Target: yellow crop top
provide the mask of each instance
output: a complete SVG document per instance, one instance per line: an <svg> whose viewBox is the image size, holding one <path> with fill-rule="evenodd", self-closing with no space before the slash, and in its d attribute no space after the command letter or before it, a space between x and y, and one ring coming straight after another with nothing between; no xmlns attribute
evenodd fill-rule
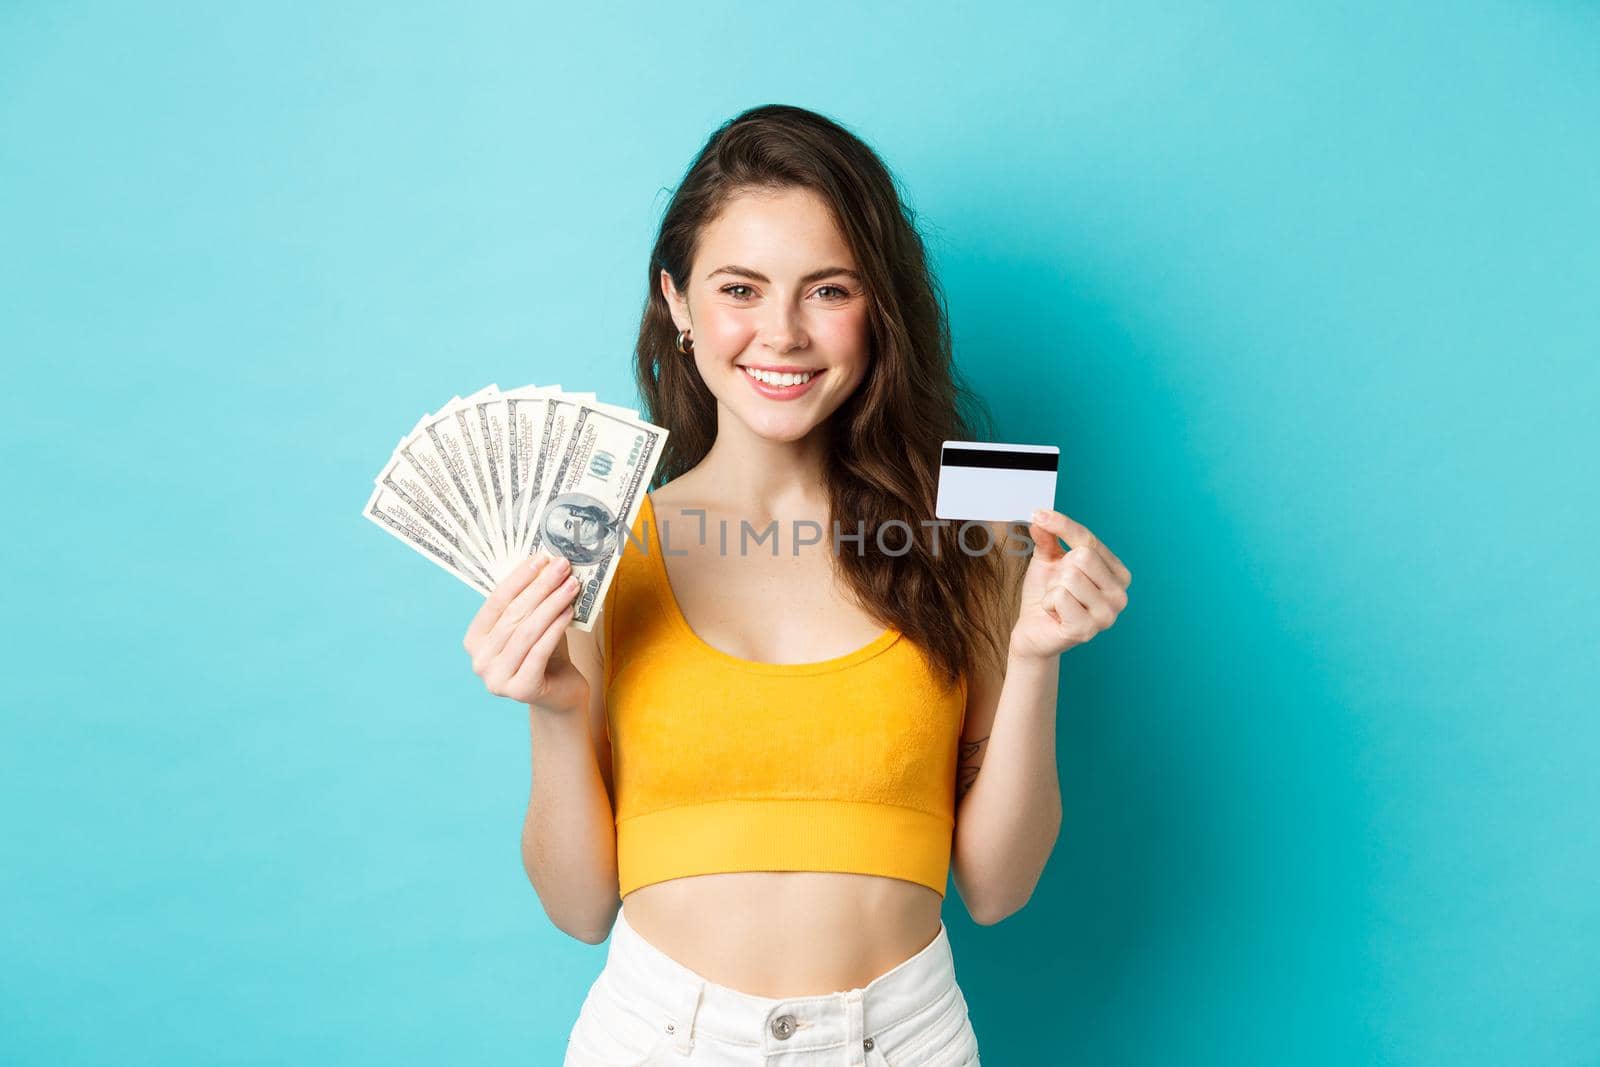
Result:
<svg viewBox="0 0 1600 1067"><path fill-rule="evenodd" d="M741 659L712 647L693 632L679 610L663 562L652 500L646 493L604 603L605 694L612 755L620 894L671 878L714 872L790 870L861 872L910 880L945 895L952 841L959 740L965 714L966 680L949 687L914 642L892 627L868 644L842 656L810 663L774 664Z"/></svg>

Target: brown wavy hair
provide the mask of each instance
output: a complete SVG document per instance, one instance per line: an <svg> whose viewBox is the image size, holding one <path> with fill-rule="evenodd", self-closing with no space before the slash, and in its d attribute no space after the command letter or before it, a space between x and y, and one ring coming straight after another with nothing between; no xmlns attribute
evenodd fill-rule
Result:
<svg viewBox="0 0 1600 1067"><path fill-rule="evenodd" d="M680 292L686 292L700 234L732 198L744 192L809 189L828 203L861 271L869 309L870 353L867 376L831 417L832 450L824 468L832 520L844 534L866 530L862 550L834 552L844 583L868 613L916 642L951 684L985 662L997 669L1004 663L1022 558L1002 551L1009 526L989 523L994 550L971 556L954 543L956 526L941 527L936 557L928 521L933 521L942 441L994 439L988 407L955 370L944 294L929 266L922 238L888 168L867 144L835 121L804 108L773 104L748 109L717 128L689 167L664 213L649 264L646 299L636 349L635 374L648 419L670 431L651 488L657 487L698 465L713 443L717 426L716 402L691 360L676 350L676 328L658 279L665 269ZM884 531L884 543L899 556L880 553L875 531L896 518L909 525Z"/></svg>

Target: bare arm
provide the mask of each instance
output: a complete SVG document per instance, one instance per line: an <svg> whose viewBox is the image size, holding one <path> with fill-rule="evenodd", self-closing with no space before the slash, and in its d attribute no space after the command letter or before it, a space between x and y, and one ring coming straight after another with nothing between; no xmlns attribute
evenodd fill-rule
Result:
<svg viewBox="0 0 1600 1067"><path fill-rule="evenodd" d="M620 905L609 740L606 731L600 635L605 622L602 616L591 634L571 629L566 632L567 652L588 683L584 708L547 709L536 704L529 705L532 749L532 788L522 836L523 865L548 915L561 930L587 943L598 944L608 936Z"/></svg>
<svg viewBox="0 0 1600 1067"><path fill-rule="evenodd" d="M1028 530L1036 546L1017 590L1018 609L1003 674L985 673L972 688L964 729L955 850L959 889L978 922L994 923L1019 910L1031 896L1059 835L1063 814L1055 755L1059 660L1062 653L1109 628L1127 605L1131 571L1083 525L1047 508L1035 514ZM1064 552L1058 539L1066 539L1073 548Z"/></svg>
<svg viewBox="0 0 1600 1067"><path fill-rule="evenodd" d="M502 578L473 620L462 642L490 692L528 705L532 753L531 795L522 833L522 862L548 916L559 929L585 942L598 943L606 938L619 903L610 786L610 752L605 735L604 672L599 651L603 620L588 634L569 628L576 588L566 561L537 555Z"/></svg>
<svg viewBox="0 0 1600 1067"><path fill-rule="evenodd" d="M1063 817L1056 759L1057 664L1053 658L1047 663L1010 654L1002 666L984 665L969 678L968 697L959 749L956 789L957 815L951 870L963 902L976 922L985 925L996 923L1021 909L1032 895L1059 835ZM1023 575L1029 559L1007 557L1008 618L1014 618L1019 608ZM1011 535L1007 528L995 532L997 542Z"/></svg>
<svg viewBox="0 0 1600 1067"><path fill-rule="evenodd" d="M953 876L974 921L984 925L996 923L1021 909L1030 898L1056 842L1062 822L1062 804L1055 757L1057 661L1022 660L1009 657L1003 676L985 672L972 685L958 771L958 812L953 854Z"/></svg>

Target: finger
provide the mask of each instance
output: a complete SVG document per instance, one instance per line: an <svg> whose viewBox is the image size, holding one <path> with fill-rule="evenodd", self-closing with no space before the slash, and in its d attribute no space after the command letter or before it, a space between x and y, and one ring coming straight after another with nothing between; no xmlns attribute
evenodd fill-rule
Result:
<svg viewBox="0 0 1600 1067"><path fill-rule="evenodd" d="M1090 578L1103 594L1109 599L1113 601L1122 596L1120 580L1112 572L1101 554L1088 547L1080 547L1067 554L1067 563L1073 564Z"/></svg>
<svg viewBox="0 0 1600 1067"><path fill-rule="evenodd" d="M510 631L502 648L494 655L490 669L484 672L485 681L495 678L503 678L502 687L523 669L529 650L550 623L572 600L568 586L564 585L541 602Z"/></svg>
<svg viewBox="0 0 1600 1067"><path fill-rule="evenodd" d="M1029 523L1028 531L1035 544L1034 555L1045 562L1053 562L1066 554L1060 545L1056 533L1037 521Z"/></svg>
<svg viewBox="0 0 1600 1067"><path fill-rule="evenodd" d="M553 619L574 602L579 587L576 577L569 576L526 616L509 634L500 658L511 663L514 670L527 654L528 650L543 633Z"/></svg>
<svg viewBox="0 0 1600 1067"><path fill-rule="evenodd" d="M551 558L541 553L532 556L510 572L499 582L474 617L469 625L464 641L469 644L475 639L489 632L502 615L506 607L527 585Z"/></svg>
<svg viewBox="0 0 1600 1067"><path fill-rule="evenodd" d="M1076 625L1083 613L1083 607L1068 591L1064 586L1057 585L1050 588L1042 599L1042 608L1064 629Z"/></svg>
<svg viewBox="0 0 1600 1067"><path fill-rule="evenodd" d="M1114 622L1119 609L1113 605L1108 595L1102 590L1082 571L1073 566L1062 572L1060 583L1081 606L1084 612L1094 623L1096 631L1106 629Z"/></svg>
<svg viewBox="0 0 1600 1067"><path fill-rule="evenodd" d="M575 614L575 604L568 598L566 606L546 622L542 631L535 633L534 628L529 626L528 649L524 652L521 664L513 675L510 682L520 688L530 687L537 675L546 674L549 663L555 656L562 643L565 631Z"/></svg>
<svg viewBox="0 0 1600 1067"><path fill-rule="evenodd" d="M1048 509L1039 509L1032 515L1032 522L1066 541L1071 548L1092 541L1092 535L1085 527L1059 512Z"/></svg>
<svg viewBox="0 0 1600 1067"><path fill-rule="evenodd" d="M500 619L484 639L483 646L489 656L498 656L513 633L540 605L551 593L562 585L571 573L570 563L558 555L544 566L526 588L508 604Z"/></svg>
<svg viewBox="0 0 1600 1067"><path fill-rule="evenodd" d="M508 604L500 619L483 641L484 651L488 656L498 656L513 632L553 591L563 584L571 573L570 566L564 558L557 558L542 568L532 582Z"/></svg>
<svg viewBox="0 0 1600 1067"><path fill-rule="evenodd" d="M1131 573L1117 556L1085 526L1056 511L1043 509L1035 512L1034 521L1048 531L1062 538L1071 548L1090 547L1102 556L1113 573L1117 574L1120 583L1125 589L1131 582Z"/></svg>
<svg viewBox="0 0 1600 1067"><path fill-rule="evenodd" d="M1111 571L1117 576L1120 585L1125 589L1131 584L1131 572L1115 554L1102 542L1097 537L1092 543L1092 547L1106 562Z"/></svg>

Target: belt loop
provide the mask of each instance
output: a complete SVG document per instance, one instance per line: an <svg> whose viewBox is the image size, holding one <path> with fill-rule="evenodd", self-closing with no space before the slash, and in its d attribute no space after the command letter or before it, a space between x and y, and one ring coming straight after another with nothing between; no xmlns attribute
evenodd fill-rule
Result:
<svg viewBox="0 0 1600 1067"><path fill-rule="evenodd" d="M864 1039L864 999L865 991L861 989L852 989L845 992L846 1042L849 1067L864 1067L865 1062Z"/></svg>
<svg viewBox="0 0 1600 1067"><path fill-rule="evenodd" d="M693 1033L702 997L704 982L698 979L692 982L682 984L676 988L673 1024L675 1028L672 1044L680 1054L688 1055L693 1046Z"/></svg>

